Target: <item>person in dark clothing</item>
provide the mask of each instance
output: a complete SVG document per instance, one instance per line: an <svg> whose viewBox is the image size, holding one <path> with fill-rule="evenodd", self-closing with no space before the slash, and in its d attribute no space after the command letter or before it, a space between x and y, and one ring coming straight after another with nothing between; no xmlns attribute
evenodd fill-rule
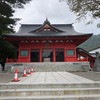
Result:
<svg viewBox="0 0 100 100"><path fill-rule="evenodd" d="M3 72L5 69L5 63L3 62L1 62L2 70Z"/></svg>

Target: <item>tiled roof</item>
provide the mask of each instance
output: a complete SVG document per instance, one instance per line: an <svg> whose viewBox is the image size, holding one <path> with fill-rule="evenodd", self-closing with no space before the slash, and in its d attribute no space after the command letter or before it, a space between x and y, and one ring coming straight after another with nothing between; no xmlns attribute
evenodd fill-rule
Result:
<svg viewBox="0 0 100 100"><path fill-rule="evenodd" d="M8 36L9 37L10 36L25 37L58 37L73 36L80 36L89 35L87 36L91 35L90 36L93 34L89 33L90 34L76 32L73 27L72 24L50 24L48 20L46 19L43 24L22 24L18 32L14 34L8 34L4 35L5 37ZM56 30L59 30L55 32L49 31L45 31L37 32L33 30L38 30L39 29L45 25L47 24L51 26L49 27L51 27Z"/></svg>

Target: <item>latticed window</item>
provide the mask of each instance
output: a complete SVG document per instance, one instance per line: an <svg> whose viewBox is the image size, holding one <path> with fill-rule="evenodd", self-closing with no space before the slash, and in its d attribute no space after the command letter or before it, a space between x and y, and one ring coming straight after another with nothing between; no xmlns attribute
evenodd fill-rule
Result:
<svg viewBox="0 0 100 100"><path fill-rule="evenodd" d="M28 56L28 50L21 50L20 52L20 56Z"/></svg>
<svg viewBox="0 0 100 100"><path fill-rule="evenodd" d="M66 55L69 56L73 56L74 54L74 50L72 49L70 49L66 51Z"/></svg>

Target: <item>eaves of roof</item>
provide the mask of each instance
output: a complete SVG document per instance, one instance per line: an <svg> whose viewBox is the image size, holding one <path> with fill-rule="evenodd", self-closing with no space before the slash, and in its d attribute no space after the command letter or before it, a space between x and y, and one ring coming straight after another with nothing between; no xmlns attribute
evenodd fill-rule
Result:
<svg viewBox="0 0 100 100"><path fill-rule="evenodd" d="M92 36L91 32L90 34L81 34L75 35L71 35L64 33L54 33L56 34L51 33L47 34L48 33L40 34L42 33L31 34L27 33L29 34L4 34L3 37L31 37L29 38L34 37L40 37L38 38L47 37L77 37L86 36L90 36L88 37Z"/></svg>

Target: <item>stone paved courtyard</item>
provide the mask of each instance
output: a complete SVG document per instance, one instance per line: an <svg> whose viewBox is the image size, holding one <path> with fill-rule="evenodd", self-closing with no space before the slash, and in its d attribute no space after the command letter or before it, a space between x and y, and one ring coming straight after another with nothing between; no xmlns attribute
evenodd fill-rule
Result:
<svg viewBox="0 0 100 100"><path fill-rule="evenodd" d="M100 81L100 72L95 72L89 71L91 72L70 72L73 74L77 74L75 75L81 76L88 79L95 81ZM1 72L0 75L0 83L7 83L11 81L14 77L14 73L9 73ZM23 73L19 73L18 76L19 77L21 77ZM34 78L36 75L36 73L34 73ZM50 74L51 73L47 74L50 75ZM51 75L53 75L52 73ZM40 73L40 75L41 75L41 74ZM42 75L43 75L43 74L42 73ZM58 73L58 75L59 75L59 74ZM61 75L60 76L61 78ZM27 78L28 78L28 77L27 76ZM67 78L67 77L66 76L66 78ZM52 80L53 80L53 79L52 78Z"/></svg>
<svg viewBox="0 0 100 100"><path fill-rule="evenodd" d="M28 77L22 77L18 79L21 80L17 83L28 84L49 84L47 83L51 84L55 84L59 83L57 84L64 83L68 83L66 84L71 83L89 83L94 82L94 81L87 79L77 75L67 72L36 72L34 73L30 74L32 75L28 75ZM13 83L15 82L11 82L9 83Z"/></svg>

